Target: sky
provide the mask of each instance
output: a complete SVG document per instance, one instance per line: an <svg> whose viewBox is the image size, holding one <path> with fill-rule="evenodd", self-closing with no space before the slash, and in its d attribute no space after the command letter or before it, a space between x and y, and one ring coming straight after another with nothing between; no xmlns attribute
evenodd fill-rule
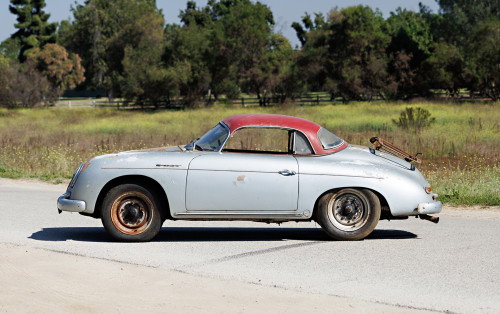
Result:
<svg viewBox="0 0 500 314"><path fill-rule="evenodd" d="M406 8L407 10L418 11L419 7L419 2L430 7L433 12L437 12L439 8L435 0L402 0L398 1L382 0L271 0L260 0L260 2L269 6L273 13L275 22L275 30L282 33L288 38L294 47L300 44L291 25L295 21L300 21L305 12L311 13L322 13L325 15L332 9L336 7L341 8L358 5L368 5L374 9L378 8L386 18L398 7ZM45 0L46 4L44 11L51 14L49 22L58 22L72 17L70 7L76 3L82 4L85 0ZM156 0L158 8L162 9L166 22L170 24L178 24L179 20L178 16L181 10L185 9L187 0ZM14 25L16 18L8 9L10 0L0 0L0 42L8 38L15 30ZM206 6L207 0L196 0L198 6Z"/></svg>

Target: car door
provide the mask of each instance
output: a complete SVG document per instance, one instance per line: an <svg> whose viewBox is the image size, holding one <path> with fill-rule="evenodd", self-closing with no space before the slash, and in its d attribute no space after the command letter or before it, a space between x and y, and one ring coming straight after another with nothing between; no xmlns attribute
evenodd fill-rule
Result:
<svg viewBox="0 0 500 314"><path fill-rule="evenodd" d="M191 211L219 211L238 212L247 211L256 212L260 211L273 212L295 211L297 207L298 191L298 167L297 160L290 154L281 150L273 151L251 150L246 147L233 149L207 153L193 159L190 164L188 170L186 190L186 210ZM252 147L258 146L255 141L250 141ZM288 136L285 140L287 146Z"/></svg>
<svg viewBox="0 0 500 314"><path fill-rule="evenodd" d="M240 153L223 153L208 153L193 159L189 166L187 178L186 197L186 206L188 211L293 211L297 210L298 186L298 167L296 159L290 155L267 155Z"/></svg>

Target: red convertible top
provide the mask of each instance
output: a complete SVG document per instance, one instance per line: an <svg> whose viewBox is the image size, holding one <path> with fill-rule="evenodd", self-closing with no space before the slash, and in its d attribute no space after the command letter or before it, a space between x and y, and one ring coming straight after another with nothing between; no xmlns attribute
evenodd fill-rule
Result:
<svg viewBox="0 0 500 314"><path fill-rule="evenodd" d="M231 135L238 129L246 127L273 127L289 129L294 129L302 132L309 140L316 154L327 154L339 151L343 149L348 145L344 142L341 146L334 149L325 150L318 139L317 134L321 127L320 125L305 119L290 116L273 114L240 114L227 117L221 121L229 127Z"/></svg>

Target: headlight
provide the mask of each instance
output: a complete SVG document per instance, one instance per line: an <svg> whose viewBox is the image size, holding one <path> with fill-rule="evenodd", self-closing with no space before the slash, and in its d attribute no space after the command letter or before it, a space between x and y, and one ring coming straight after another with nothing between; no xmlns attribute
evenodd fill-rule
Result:
<svg viewBox="0 0 500 314"><path fill-rule="evenodd" d="M77 179L85 164L86 163L82 163L77 169L74 173L70 182L69 187L72 188L73 188L74 184L75 184Z"/></svg>

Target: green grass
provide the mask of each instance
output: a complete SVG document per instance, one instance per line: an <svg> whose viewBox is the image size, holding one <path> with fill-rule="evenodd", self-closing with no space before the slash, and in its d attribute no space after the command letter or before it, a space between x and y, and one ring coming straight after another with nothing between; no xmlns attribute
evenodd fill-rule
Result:
<svg viewBox="0 0 500 314"><path fill-rule="evenodd" d="M447 172L444 176L438 172L434 172L429 175L427 179L432 184L436 183L436 191L439 195L439 199L443 202L450 203L454 205L473 205L477 204L488 205L500 205L500 168L497 164L491 167L475 168L471 170L454 169L453 171Z"/></svg>
<svg viewBox="0 0 500 314"><path fill-rule="evenodd" d="M494 205L500 203L499 181L500 129L500 103L488 104L464 103L416 103L410 105L426 108L437 121L419 133L400 130L391 122L410 104L374 102L370 103L352 103L347 105L297 106L269 107L271 108L230 106L222 104L207 108L191 110L146 112L134 111L118 111L112 108L55 108L10 110L0 109L0 176L12 178L28 177L56 181L70 177L78 165L96 155L117 151L182 144L200 136L225 116L242 113L277 113L302 117L316 122L326 127L350 143L370 146L369 137L379 136L412 153L424 152L424 163L417 166L426 176L442 200L455 204L479 204Z"/></svg>

